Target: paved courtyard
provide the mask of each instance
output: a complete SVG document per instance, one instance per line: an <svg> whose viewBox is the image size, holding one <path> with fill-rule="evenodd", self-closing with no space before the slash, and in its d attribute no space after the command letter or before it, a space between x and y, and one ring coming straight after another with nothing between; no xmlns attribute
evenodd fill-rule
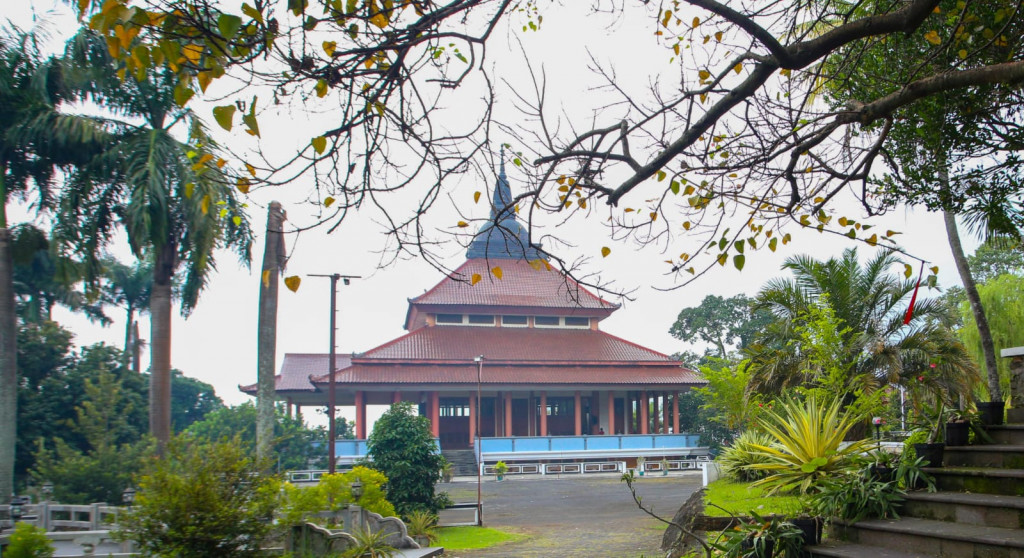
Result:
<svg viewBox="0 0 1024 558"><path fill-rule="evenodd" d="M621 482L618 475L571 475L553 476L512 477L501 483L494 482L492 477L483 483L484 522L486 526L527 535L527 540L477 551L448 551L445 556L462 558L499 557L619 557L660 556L659 548L664 525L637 509L625 484ZM699 472L672 474L668 477L654 476L639 478L635 485L645 505L653 507L656 514L669 519L688 496L702 484ZM459 478L454 483L438 485L438 490L447 490L456 502L476 501L476 481Z"/></svg>

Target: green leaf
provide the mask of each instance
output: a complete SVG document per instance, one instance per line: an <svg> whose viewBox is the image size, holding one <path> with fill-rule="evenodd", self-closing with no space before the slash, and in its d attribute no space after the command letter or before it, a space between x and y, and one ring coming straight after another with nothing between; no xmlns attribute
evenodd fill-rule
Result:
<svg viewBox="0 0 1024 558"><path fill-rule="evenodd" d="M327 139L322 136L312 138L311 143L313 147L317 154L322 154L326 147Z"/></svg>
<svg viewBox="0 0 1024 558"><path fill-rule="evenodd" d="M745 256L742 254L738 254L733 257L733 263L737 270L742 271L745 263Z"/></svg>
<svg viewBox="0 0 1024 558"><path fill-rule="evenodd" d="M233 119L236 109L236 105L227 105L223 106L217 106L212 109L213 114L216 121L222 128L228 131L231 131L233 124Z"/></svg>
<svg viewBox="0 0 1024 558"><path fill-rule="evenodd" d="M681 185L678 181L673 180L670 185L670 189L673 193L674 194L678 195L679 194Z"/></svg>
<svg viewBox="0 0 1024 558"><path fill-rule="evenodd" d="M240 17L230 14L221 14L218 18L217 23L218 29L222 37L230 41L237 33L243 25L243 21Z"/></svg>
<svg viewBox="0 0 1024 558"><path fill-rule="evenodd" d="M174 88L174 100L177 105L183 107L185 106L195 93L193 90L183 83L178 83L180 84Z"/></svg>
<svg viewBox="0 0 1024 558"><path fill-rule="evenodd" d="M248 16L255 20L261 24L264 22L262 13L255 8L245 3L241 7L243 13Z"/></svg>

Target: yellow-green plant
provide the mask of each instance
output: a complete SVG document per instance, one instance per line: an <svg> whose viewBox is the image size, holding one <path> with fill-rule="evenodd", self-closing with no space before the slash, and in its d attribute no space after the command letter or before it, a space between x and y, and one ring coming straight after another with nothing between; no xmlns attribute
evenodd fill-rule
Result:
<svg viewBox="0 0 1024 558"><path fill-rule="evenodd" d="M811 394L803 401L785 395L772 410L766 410L761 418L761 427L775 442L769 445L755 445L757 449L770 459L766 463L752 464L750 468L765 471L769 476L756 482L754 486L765 486L771 493L795 491L806 493L827 477L855 466L855 457L870 448L870 440L861 440L842 446L845 434L862 418L842 408L841 397L830 401L820 401L817 395Z"/></svg>
<svg viewBox="0 0 1024 558"><path fill-rule="evenodd" d="M287 525L294 525L310 519L315 513L325 511L336 511L346 504L354 503L369 511L377 513L385 517L396 516L395 507L387 500L383 486L389 480L382 473L366 467L358 466L343 474L324 475L316 486L304 487L286 484L284 488L284 502L278 511L281 523ZM357 502L352 499L351 485L356 479L363 483L363 493Z"/></svg>
<svg viewBox="0 0 1024 558"><path fill-rule="evenodd" d="M773 459L758 448L772 445L774 440L770 435L751 429L743 432L728 446L716 460L725 475L737 481L755 481L766 477L769 473L763 470L751 467L756 464L763 464L769 462Z"/></svg>

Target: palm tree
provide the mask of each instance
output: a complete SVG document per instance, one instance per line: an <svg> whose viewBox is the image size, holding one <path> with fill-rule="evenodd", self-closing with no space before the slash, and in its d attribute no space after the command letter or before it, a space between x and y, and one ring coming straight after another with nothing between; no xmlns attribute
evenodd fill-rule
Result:
<svg viewBox="0 0 1024 558"><path fill-rule="evenodd" d="M180 269L184 274L180 296L182 314L189 315L215 267L214 252L220 248L234 248L244 263L249 263L252 237L247 218L215 145L198 119L189 110L179 107L174 100L175 76L166 69L155 69L139 80L128 78L122 82L103 42L84 32L71 42L66 56L80 74L69 76L107 109L118 137L86 167L77 170L69 178L59 211L56 232L67 249L76 249L96 262L100 251L110 243L115 227L123 227L133 252L139 260L152 260L150 400L150 431L162 446L169 440L171 427L171 281ZM87 280L97 281L100 270L98 265L88 268Z"/></svg>
<svg viewBox="0 0 1024 558"><path fill-rule="evenodd" d="M826 302L834 316L842 345L836 356L838 368L846 371L848 385L871 391L889 384L911 384L927 370L930 381L949 393L968 393L979 378L978 369L948 326L951 319L943 305L933 299L917 299L911 323L904 325L904 316L915 284L890 272L892 266L901 263L893 252L881 252L861 267L855 249L846 249L841 257L820 261L804 254L787 259L783 267L793 272L794 278L779 278L769 281L756 297L754 308L768 310L777 318L746 352L752 361L751 390L780 393L784 388L813 382L816 372L812 357L799 345L800 334L815 306Z"/></svg>
<svg viewBox="0 0 1024 558"><path fill-rule="evenodd" d="M107 258L103 263L105 283L104 294L110 303L125 309L126 314L124 360L126 366L130 365L135 372L139 372L136 358L140 343L137 337L138 329L135 316L149 310L153 278L153 264L147 260L139 261L132 265L127 265L113 258Z"/></svg>
<svg viewBox="0 0 1024 558"><path fill-rule="evenodd" d="M40 54L36 35L11 28L2 28L0 32L0 496L12 493L17 410L16 314L10 229L7 216L7 203L17 197L24 196L30 188L35 190L37 208L44 209L50 207L52 196L50 186L57 167L82 163L92 154L91 144L102 140L106 132L91 119L66 116L57 109L70 95L60 76L60 67Z"/></svg>

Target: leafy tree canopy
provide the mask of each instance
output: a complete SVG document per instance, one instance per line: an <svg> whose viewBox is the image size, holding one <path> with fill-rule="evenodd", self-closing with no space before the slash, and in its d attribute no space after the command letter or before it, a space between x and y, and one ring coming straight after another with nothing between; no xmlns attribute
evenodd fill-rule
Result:
<svg viewBox="0 0 1024 558"><path fill-rule="evenodd" d="M729 298L713 295L706 296L699 306L683 309L669 331L676 338L685 341L699 340L711 345L716 350L711 354L724 359L732 349L742 349L750 344L761 329L774 318L767 312L753 312L752 307L753 300L741 294Z"/></svg>
<svg viewBox="0 0 1024 558"><path fill-rule="evenodd" d="M434 490L442 466L442 457L432 435L428 418L415 415L411 402L394 403L375 423L368 441L368 452L372 467L385 475L389 480L388 499L403 517L418 508L436 512L438 505Z"/></svg>

